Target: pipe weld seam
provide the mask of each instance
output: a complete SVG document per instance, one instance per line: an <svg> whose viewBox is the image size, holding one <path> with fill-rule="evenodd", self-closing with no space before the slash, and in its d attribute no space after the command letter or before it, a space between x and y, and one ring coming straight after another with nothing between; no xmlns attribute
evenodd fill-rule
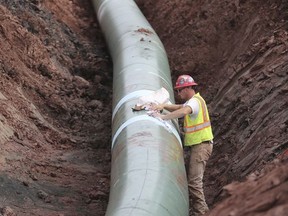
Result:
<svg viewBox="0 0 288 216"><path fill-rule="evenodd" d="M112 122L114 118L120 107L129 100L143 96L144 96L153 92L152 90L137 90L139 91L135 91L128 94L119 101L115 107L112 114Z"/></svg>
<svg viewBox="0 0 288 216"><path fill-rule="evenodd" d="M138 116L131 118L122 124L117 130L113 136L112 140L112 144L111 148L113 149L115 142L120 133L129 125L138 121L142 121L144 120L151 121L165 128L169 133L173 133L173 134L177 139L179 144L183 149L182 144L182 142L180 136L178 132L173 125L170 129L168 129L164 122L162 122L155 118L147 115L141 115L139 116Z"/></svg>

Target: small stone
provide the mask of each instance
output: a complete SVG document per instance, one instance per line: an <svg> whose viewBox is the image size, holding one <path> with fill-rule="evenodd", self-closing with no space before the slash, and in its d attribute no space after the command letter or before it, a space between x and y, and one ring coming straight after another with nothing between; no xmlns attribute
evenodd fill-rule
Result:
<svg viewBox="0 0 288 216"><path fill-rule="evenodd" d="M37 181L39 179L33 174L31 174L30 177L33 181Z"/></svg>
<svg viewBox="0 0 288 216"><path fill-rule="evenodd" d="M103 105L103 103L101 101L97 100L93 100L91 101L87 104L89 108L95 109L98 108L98 109L102 109Z"/></svg>
<svg viewBox="0 0 288 216"><path fill-rule="evenodd" d="M44 200L45 203L51 203L52 201L50 196L45 192L41 190L37 192L37 195L40 199Z"/></svg>
<svg viewBox="0 0 288 216"><path fill-rule="evenodd" d="M0 100L7 100L7 99L0 91Z"/></svg>
<svg viewBox="0 0 288 216"><path fill-rule="evenodd" d="M57 175L54 173L50 173L51 178L52 177L56 177Z"/></svg>
<svg viewBox="0 0 288 216"><path fill-rule="evenodd" d="M82 88L88 88L90 84L88 81L83 78L79 76L74 76L73 79L74 82L76 83L77 87Z"/></svg>
<svg viewBox="0 0 288 216"><path fill-rule="evenodd" d="M16 214L13 210L13 209L8 206L4 207L1 211L2 215L5 216L16 216Z"/></svg>
<svg viewBox="0 0 288 216"><path fill-rule="evenodd" d="M23 185L28 187L29 186L28 182L24 181L23 182L22 181Z"/></svg>
<svg viewBox="0 0 288 216"><path fill-rule="evenodd" d="M92 191L91 193L90 191L89 198L92 200L96 200L106 198L106 194L101 191Z"/></svg>
<svg viewBox="0 0 288 216"><path fill-rule="evenodd" d="M47 199L48 198L48 194L45 192L41 190L37 192L38 199L39 198L43 200Z"/></svg>

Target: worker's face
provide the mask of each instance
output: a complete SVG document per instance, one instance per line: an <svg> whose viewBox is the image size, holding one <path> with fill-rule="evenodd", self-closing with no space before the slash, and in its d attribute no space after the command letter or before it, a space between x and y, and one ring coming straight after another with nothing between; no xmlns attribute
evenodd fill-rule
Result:
<svg viewBox="0 0 288 216"><path fill-rule="evenodd" d="M187 99L186 98L186 94L187 88L179 88L181 89L177 89L177 93L179 97L183 100Z"/></svg>

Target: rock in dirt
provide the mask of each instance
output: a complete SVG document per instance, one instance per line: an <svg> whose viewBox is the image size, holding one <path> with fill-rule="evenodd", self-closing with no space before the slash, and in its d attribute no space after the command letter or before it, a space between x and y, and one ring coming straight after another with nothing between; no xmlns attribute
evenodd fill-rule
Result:
<svg viewBox="0 0 288 216"><path fill-rule="evenodd" d="M103 107L103 103L101 101L97 100L93 100L91 101L87 104L89 108L96 109L102 109Z"/></svg>
<svg viewBox="0 0 288 216"><path fill-rule="evenodd" d="M1 210L1 216L16 216L16 214L11 207L7 206L2 209Z"/></svg>
<svg viewBox="0 0 288 216"><path fill-rule="evenodd" d="M83 78L79 76L75 76L74 75L73 80L76 84L77 87L82 88L88 88L89 86L89 82Z"/></svg>
<svg viewBox="0 0 288 216"><path fill-rule="evenodd" d="M41 190L37 192L38 199L39 198L43 200L45 201L43 202L50 203L51 203L51 199L49 195L45 192Z"/></svg>

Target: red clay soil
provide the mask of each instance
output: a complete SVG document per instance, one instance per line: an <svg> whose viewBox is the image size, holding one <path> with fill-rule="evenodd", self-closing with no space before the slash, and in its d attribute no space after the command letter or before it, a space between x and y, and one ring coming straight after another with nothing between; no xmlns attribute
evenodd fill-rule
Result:
<svg viewBox="0 0 288 216"><path fill-rule="evenodd" d="M78 0L47 1L39 0L0 0L0 181L0 211L2 215L45 216L104 215L108 203L110 174L111 114L112 86L112 63L90 2ZM205 193L211 210L207 215L214 216L269 215L287 215L288 209L288 149L288 102L287 98L288 50L288 2L279 0L255 1L237 0L233 1L213 0L180 0L168 1L136 0L137 3L163 42L169 58L173 80L180 74L191 74L200 85L199 90L208 102L215 136L215 146L205 174Z"/></svg>

